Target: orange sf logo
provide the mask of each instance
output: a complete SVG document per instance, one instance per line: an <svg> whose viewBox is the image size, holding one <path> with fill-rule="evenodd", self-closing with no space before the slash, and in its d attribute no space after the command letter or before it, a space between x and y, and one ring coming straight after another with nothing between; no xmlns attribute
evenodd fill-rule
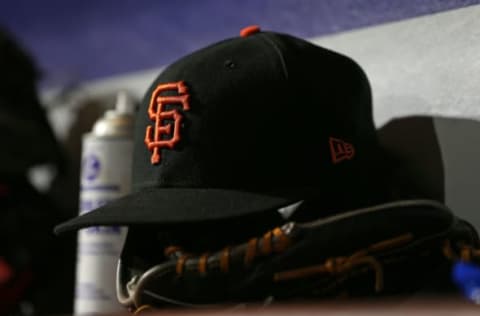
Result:
<svg viewBox="0 0 480 316"><path fill-rule="evenodd" d="M145 137L145 143L148 149L152 152L151 161L153 165L160 163L161 160L160 149L165 148L173 149L176 144L180 141L180 129L183 116L177 109L173 109L165 110L167 104L171 105L176 104L181 105L182 110L187 111L190 109L189 104L189 95L186 87L183 81L173 83L159 84L152 94L148 109L148 117L154 122L154 126L147 126ZM179 95L169 96L162 96L161 93L166 91L175 91ZM166 120L173 120L173 123L164 124ZM173 135L168 140L162 135Z"/></svg>

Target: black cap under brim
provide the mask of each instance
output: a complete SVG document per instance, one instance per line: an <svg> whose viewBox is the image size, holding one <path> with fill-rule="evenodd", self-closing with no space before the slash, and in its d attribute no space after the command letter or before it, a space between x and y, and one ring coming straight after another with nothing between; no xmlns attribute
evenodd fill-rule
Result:
<svg viewBox="0 0 480 316"><path fill-rule="evenodd" d="M169 225L179 223L216 220L253 214L280 208L296 201L293 196L262 194L242 191L223 189L179 188L150 188L118 199L99 208L63 223L55 227L55 233L59 234L69 231L91 226L109 226L118 225L122 226L158 224L163 225Z"/></svg>

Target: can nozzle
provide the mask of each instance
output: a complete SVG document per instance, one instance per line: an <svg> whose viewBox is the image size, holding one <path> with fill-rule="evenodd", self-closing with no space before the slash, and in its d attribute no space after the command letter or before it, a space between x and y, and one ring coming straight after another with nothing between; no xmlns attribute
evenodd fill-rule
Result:
<svg viewBox="0 0 480 316"><path fill-rule="evenodd" d="M132 114L134 111L135 105L132 99L126 91L119 91L117 95L115 109L116 112L120 114Z"/></svg>
<svg viewBox="0 0 480 316"><path fill-rule="evenodd" d="M116 96L116 101L115 108L106 111L103 117L96 122L93 128L93 134L100 136L110 136L129 135L133 134L133 116L135 108L135 100L125 91L119 91Z"/></svg>

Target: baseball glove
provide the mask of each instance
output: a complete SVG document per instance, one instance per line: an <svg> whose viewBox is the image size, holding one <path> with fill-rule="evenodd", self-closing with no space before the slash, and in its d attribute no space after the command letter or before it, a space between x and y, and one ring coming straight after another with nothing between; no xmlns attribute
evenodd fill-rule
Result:
<svg viewBox="0 0 480 316"><path fill-rule="evenodd" d="M457 260L480 262L479 238L474 228L464 221L459 219L448 209L440 203L424 200L413 200L386 204L352 211L309 222L290 222L242 243L221 249L213 249L206 253L194 253L179 246L171 246L164 248L163 261L150 267L144 264L125 264L120 259L117 274L117 293L120 302L134 310L149 305L157 307L168 305L193 306L232 305L250 302L281 301L297 299L324 298L349 295L356 297L377 295L406 294L421 290L432 277L447 287L450 277L450 265ZM440 276L434 275L434 271L440 271Z"/></svg>

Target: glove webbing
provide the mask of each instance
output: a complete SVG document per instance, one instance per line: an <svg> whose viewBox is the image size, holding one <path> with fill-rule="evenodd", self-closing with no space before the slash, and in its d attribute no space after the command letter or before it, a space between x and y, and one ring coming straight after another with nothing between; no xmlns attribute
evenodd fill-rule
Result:
<svg viewBox="0 0 480 316"><path fill-rule="evenodd" d="M452 261L461 261L468 262L473 261L476 259L480 259L480 249L474 248L473 246L463 243L458 243L457 246L458 249L456 254L454 247L452 245L450 240L445 240L443 248L443 253L446 258Z"/></svg>
<svg viewBox="0 0 480 316"><path fill-rule="evenodd" d="M283 252L290 246L291 242L290 237L284 231L285 228L278 227L269 231L259 238L252 238L247 242L235 248L240 251L243 256L243 263L245 267L251 266L256 257L267 256L273 253L279 253ZM179 247L175 246L169 246L164 251L165 256L170 257L176 260L176 272L180 277L185 271L185 266L196 266L196 271L201 274L205 274L210 270L215 269L208 265L211 255L207 252L199 256L193 256L192 254L186 253ZM226 247L219 253L218 263L218 267L221 272L227 273L230 268L230 258L233 247Z"/></svg>
<svg viewBox="0 0 480 316"><path fill-rule="evenodd" d="M375 253L406 245L414 240L413 234L408 233L373 244L366 248L358 251L349 257L342 256L327 259L323 264L304 267L296 269L275 273L273 278L274 282L279 282L303 278L318 274L340 274L345 273L358 266L367 265L375 272L375 291L380 292L383 288L383 268L381 262L374 257ZM243 263L246 268L258 257L270 255L275 252L280 253L288 249L292 244L290 233L293 228L284 226L269 231L260 238L252 238L248 242L236 247L226 247L220 252L218 268L225 273L229 271L231 250L242 246ZM195 271L203 275L215 268L208 265L211 254L205 253L198 257L183 252L181 248L174 246L165 248L165 255L176 259L176 273L180 276L184 273L187 262L196 267ZM443 242L442 253L449 261L471 261L480 260L480 250L466 243L457 242L454 247L451 241L447 239ZM147 304L131 311L136 315L150 308Z"/></svg>
<svg viewBox="0 0 480 316"><path fill-rule="evenodd" d="M371 245L367 249L361 250L348 257L341 257L329 258L323 264L310 266L281 272L274 274L274 282L285 281L302 278L318 274L326 273L333 274L339 274L347 272L356 267L362 265L369 265L375 273L375 290L378 294L383 288L383 269L381 263L373 256L367 255L376 252L391 249L411 242L414 238L413 234L409 233ZM443 248L443 253L446 258L451 261L463 261L468 262L476 260L480 260L480 249L477 249L470 245L463 243L458 243L458 254L451 245L451 241L447 239L444 243Z"/></svg>
<svg viewBox="0 0 480 316"><path fill-rule="evenodd" d="M356 267L364 265L370 266L375 273L375 291L380 292L383 288L383 271L382 264L373 255L374 253L391 249L405 245L414 240L413 234L408 233L370 245L365 249L360 250L348 257L342 256L327 259L323 264L304 267L275 273L273 279L275 282L279 282L303 278L318 274L341 274L349 271ZM291 244L290 236L287 235L282 228L278 227L269 231L260 238L252 238L248 242L237 247L244 247L243 252L243 261L245 268L252 264L255 258L262 256L267 256L275 252L278 253L284 252ZM180 277L185 271L185 267L187 263L191 266L196 266L196 271L203 275L213 269L208 264L211 255L208 252L196 257L188 253L184 253L180 247L170 246L165 249L165 255L176 258L176 272ZM443 248L443 253L446 258L452 261L460 260L468 262L480 257L480 249L476 249L469 245L465 244L458 245L458 254L451 244L450 240L445 240ZM220 253L218 261L219 270L225 273L229 271L230 263L231 247L225 247Z"/></svg>
<svg viewBox="0 0 480 316"><path fill-rule="evenodd" d="M348 257L341 257L329 258L323 264L310 266L281 272L274 274L274 281L276 282L296 279L324 273L335 274L341 274L361 265L370 265L375 272L375 290L378 292L382 290L383 286L383 271L381 263L374 257L369 255L369 254L384 250L391 249L406 244L413 240L413 234L408 233L403 235L376 243L365 249L360 250Z"/></svg>

